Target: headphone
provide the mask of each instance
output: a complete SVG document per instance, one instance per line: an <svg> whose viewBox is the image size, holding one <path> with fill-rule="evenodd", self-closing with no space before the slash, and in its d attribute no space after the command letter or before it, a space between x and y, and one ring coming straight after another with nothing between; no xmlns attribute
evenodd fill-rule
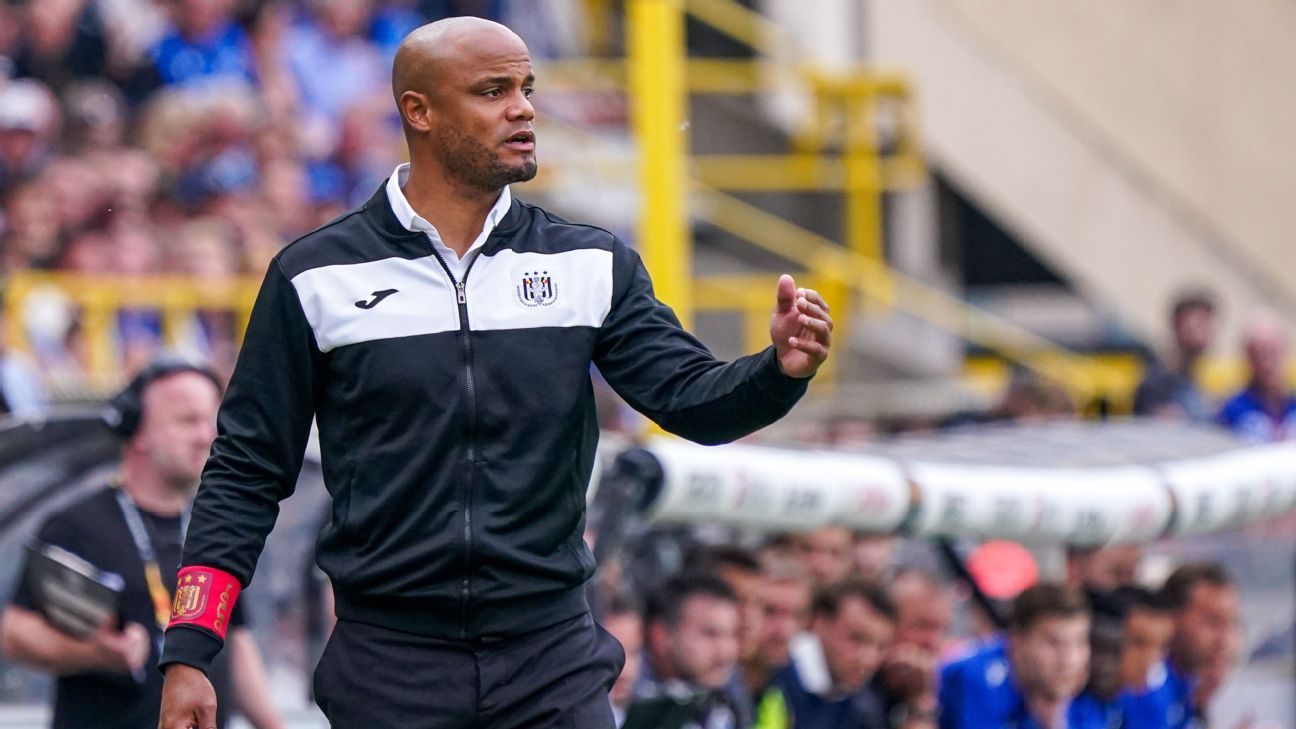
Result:
<svg viewBox="0 0 1296 729"><path fill-rule="evenodd" d="M177 373L192 372L203 376L210 380L219 393L224 390L219 377L211 368L174 354L163 354L153 359L135 375L127 386L108 401L102 415L105 424L115 433L124 439L129 439L137 432L143 417L143 401L145 392L154 382Z"/></svg>

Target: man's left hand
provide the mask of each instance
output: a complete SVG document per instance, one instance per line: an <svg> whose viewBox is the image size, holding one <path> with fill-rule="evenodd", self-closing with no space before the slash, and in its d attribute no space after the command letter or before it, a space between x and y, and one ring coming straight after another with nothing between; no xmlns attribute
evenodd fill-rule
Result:
<svg viewBox="0 0 1296 729"><path fill-rule="evenodd" d="M778 280L776 309L771 319L770 332L780 368L786 375L797 378L807 378L813 376L826 359L831 345L833 323L828 313L829 308L820 294L812 289L797 289L792 276L784 274Z"/></svg>

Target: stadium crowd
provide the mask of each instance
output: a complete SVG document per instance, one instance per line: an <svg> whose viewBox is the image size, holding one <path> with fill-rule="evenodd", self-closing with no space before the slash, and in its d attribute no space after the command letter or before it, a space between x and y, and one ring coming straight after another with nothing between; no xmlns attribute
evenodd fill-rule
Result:
<svg viewBox="0 0 1296 729"><path fill-rule="evenodd" d="M603 623L626 647L627 666L611 695L618 718L627 727L735 727L823 729L853 727L928 727L977 729L987 727L1206 727L1212 701L1239 655L1239 591L1223 566L1206 562L1182 564L1154 591L1137 582L1142 551L1134 546L1068 551L1064 580L1042 580L1031 554L1014 543L986 542L968 560L973 586L987 601L978 603L940 571L895 559L894 541L834 527L772 539L753 551L729 545L700 545L685 554L680 569L647 588L640 607L621 593L604 600Z"/></svg>
<svg viewBox="0 0 1296 729"><path fill-rule="evenodd" d="M263 2L236 0L44 0L0 3L0 274L26 269L128 275L171 273L207 277L262 274L269 259L285 244L366 199L406 153L388 79L398 41L413 27L454 13L523 20L533 52L560 49L563 3L490 0L314 0ZM46 381L74 380L85 368L84 344L74 311L28 317L23 323ZM234 323L227 315L204 313L182 347L228 373L234 360ZM140 311L118 321L118 353L127 373L145 362L163 337L158 314Z"/></svg>
<svg viewBox="0 0 1296 729"><path fill-rule="evenodd" d="M626 666L610 697L624 727L833 729L837 727L1123 727L1127 729L1207 726L1211 704L1240 652L1238 590L1219 564L1185 563L1154 588L1138 582L1140 551L1128 547L1069 551L1064 580L1042 580L1031 556L1017 546L987 542L969 558L970 586L924 566L905 565L895 540L832 526L805 534L787 534L745 548L693 539L651 580L637 580L633 564L604 564L594 587L601 621L626 649ZM212 277L259 274L282 245L365 200L405 154L387 80L395 46L411 28L449 14L473 13L508 21L509 13L538 12L527 3L480 0L237 2L230 0L43 0L0 5L0 271L45 270L132 275L173 273ZM1214 303L1195 293L1176 302L1171 318L1174 346L1151 366L1134 404L1139 414L1219 422L1254 440L1279 440L1296 434L1296 403L1283 376L1286 348L1279 325L1261 316L1248 328L1245 349L1252 374L1247 388L1222 404L1211 403L1194 384L1193 367L1214 341ZM23 322L34 348L34 367L0 349L0 413L38 411L45 385L85 367L76 319L70 315ZM993 418L1013 419L1072 414L1075 409L1063 393L1025 376L1015 381ZM160 313L141 310L117 321L123 367L128 371L150 358L163 340ZM233 366L236 324L228 314L201 316L191 346L225 375ZM814 437L841 446L874 436L868 423L844 417ZM533 49L555 48L560 40L527 38Z"/></svg>

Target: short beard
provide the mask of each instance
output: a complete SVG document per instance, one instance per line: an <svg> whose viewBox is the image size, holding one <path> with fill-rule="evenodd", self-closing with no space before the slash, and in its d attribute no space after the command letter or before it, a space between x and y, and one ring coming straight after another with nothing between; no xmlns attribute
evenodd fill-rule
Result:
<svg viewBox="0 0 1296 729"><path fill-rule="evenodd" d="M190 474L180 472L178 468L177 470L163 474L165 482L170 489L176 492L187 494L192 497L196 492L201 480L201 474L192 478Z"/></svg>
<svg viewBox="0 0 1296 729"><path fill-rule="evenodd" d="M447 171L466 186L489 191L497 191L512 183L529 181L536 176L538 164L533 157L520 166L511 166L503 163L498 155L490 149L452 127L443 127L439 139Z"/></svg>

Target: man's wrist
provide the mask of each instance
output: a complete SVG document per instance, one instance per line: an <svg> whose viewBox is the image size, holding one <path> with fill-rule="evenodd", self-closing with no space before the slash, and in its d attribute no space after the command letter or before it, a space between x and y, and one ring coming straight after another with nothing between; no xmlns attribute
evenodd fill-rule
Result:
<svg viewBox="0 0 1296 729"><path fill-rule="evenodd" d="M164 672L170 665L180 664L191 666L205 673L212 661L222 648L223 641L208 631L196 626L180 625L168 629L165 636L162 654L158 668Z"/></svg>
<svg viewBox="0 0 1296 729"><path fill-rule="evenodd" d="M767 360L762 367L758 368L756 379L759 387L768 394L780 397L791 395L798 396L805 391L813 375L798 377L785 373L776 348L771 346L759 355Z"/></svg>

